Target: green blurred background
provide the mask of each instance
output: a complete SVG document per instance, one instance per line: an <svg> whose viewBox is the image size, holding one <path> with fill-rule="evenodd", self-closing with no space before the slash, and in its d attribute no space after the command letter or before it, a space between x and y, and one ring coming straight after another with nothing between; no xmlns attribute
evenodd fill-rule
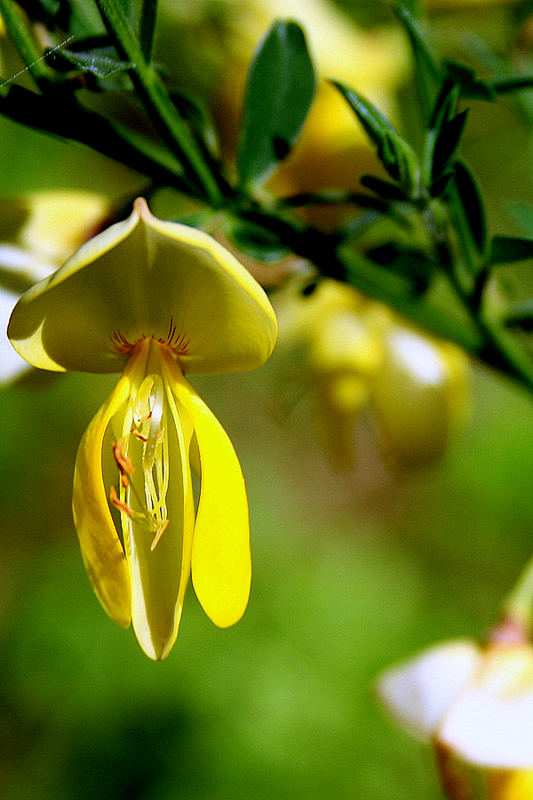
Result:
<svg viewBox="0 0 533 800"><path fill-rule="evenodd" d="M444 637L482 636L496 618L499 602L532 552L533 493L531 489L533 398L480 366L474 370L470 421L439 466L406 475L392 475L382 466L373 437L363 425L357 433L358 467L352 475L334 475L321 454L305 400L281 421L275 398L275 362L256 374L200 379L194 384L229 432L245 472L251 509L254 574L251 602L243 621L224 632L211 625L189 589L179 639L167 662L153 663L143 655L132 634L111 623L97 603L84 572L71 517L71 485L76 449L84 429L113 385L114 377L29 374L16 385L1 389L0 536L0 796L9 800L242 800L292 799L321 800L440 800L437 786L430 751L398 732L373 699L373 679L382 668ZM31 188L79 186L118 193L141 186L143 181L83 149L1 124L4 195ZM508 233L507 199L532 200L530 133L523 114L513 103L504 103L502 112L485 105L474 108L474 124L464 152L487 190L493 230ZM484 9L483 25L498 37L509 36L515 17L496 3ZM444 47L463 9L434 18Z"/></svg>

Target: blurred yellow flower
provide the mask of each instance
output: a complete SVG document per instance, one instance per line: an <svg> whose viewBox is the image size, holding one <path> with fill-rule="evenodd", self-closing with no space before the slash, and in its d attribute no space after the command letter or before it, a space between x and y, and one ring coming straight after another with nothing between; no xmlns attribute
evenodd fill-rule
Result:
<svg viewBox="0 0 533 800"><path fill-rule="evenodd" d="M427 336L417 331L380 303L366 299L349 286L329 279L315 281L300 277L290 282L273 296L280 327L280 338L277 349L278 361L300 364L313 395L319 434L332 465L340 469L350 468L354 461L354 426L363 409L367 410L373 422L383 454L391 466L415 467L427 464L442 456L453 434L465 418L468 401L468 359L456 346Z"/></svg>
<svg viewBox="0 0 533 800"><path fill-rule="evenodd" d="M376 683L379 697L398 722L414 735L435 745L444 788L452 800L530 800L533 783L533 646L523 641L493 643L484 648L469 640L458 640L440 644L383 673Z"/></svg>
<svg viewBox="0 0 533 800"><path fill-rule="evenodd" d="M0 200L0 321L3 336L0 340L0 383L14 379L27 365L14 351L8 342L5 332L10 313L20 292L51 273L62 263L87 239L91 237L102 223L108 211L108 201L102 195L85 191L54 189L30 192L13 198Z"/></svg>
<svg viewBox="0 0 533 800"><path fill-rule="evenodd" d="M118 384L86 430L78 451L74 478L73 513L87 571L101 603L113 619L125 627L132 623L141 648L153 659L165 659L175 641L190 571L197 596L209 617L222 628L237 622L247 606L251 574L247 499L239 462L224 430L185 378L183 373L212 373L253 369L265 362L274 347L277 329L275 316L264 292L241 264L211 237L190 227L154 218L143 199L136 200L131 217L108 228L83 245L55 274L26 291L15 308L9 324L9 337L16 351L35 366L58 371L123 372ZM195 515L191 463L201 477L201 489Z"/></svg>

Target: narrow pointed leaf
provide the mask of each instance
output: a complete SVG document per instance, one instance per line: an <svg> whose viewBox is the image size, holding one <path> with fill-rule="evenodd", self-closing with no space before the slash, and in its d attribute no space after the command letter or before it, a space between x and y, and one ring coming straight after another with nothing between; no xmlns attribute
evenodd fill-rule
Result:
<svg viewBox="0 0 533 800"><path fill-rule="evenodd" d="M404 27L409 38L415 61L415 74L420 96L424 106L431 105L442 79L442 72L440 64L433 52L419 22L402 3L394 3L392 7L398 18Z"/></svg>
<svg viewBox="0 0 533 800"><path fill-rule="evenodd" d="M157 14L157 0L142 0L142 6L139 27L139 40L144 57L149 62L151 57L154 39Z"/></svg>
<svg viewBox="0 0 533 800"><path fill-rule="evenodd" d="M170 94L171 99L178 112L183 119L188 122L193 133L196 139L205 150L208 156L215 157L219 156L219 148L216 130L207 108L196 99L183 92L174 90Z"/></svg>
<svg viewBox="0 0 533 800"><path fill-rule="evenodd" d="M490 264L508 263L526 260L533 258L533 238L498 236L494 236L491 243Z"/></svg>
<svg viewBox="0 0 533 800"><path fill-rule="evenodd" d="M490 85L496 93L504 94L507 93L520 90L533 88L533 75L529 74L523 75L512 75L504 78L492 80Z"/></svg>
<svg viewBox="0 0 533 800"><path fill-rule="evenodd" d="M447 78L444 82L434 105L431 115L429 127L435 130L437 136L443 123L455 116L457 104L459 97L459 87L452 81Z"/></svg>
<svg viewBox="0 0 533 800"><path fill-rule="evenodd" d="M379 196L388 200L405 201L408 199L406 195L400 187L395 184L372 175L363 175L360 180L360 183L366 188L374 192Z"/></svg>
<svg viewBox="0 0 533 800"><path fill-rule="evenodd" d="M433 151L432 172L432 180L434 181L439 178L449 165L459 145L465 126L468 114L468 109L465 110L454 116L449 120L443 122L436 140Z"/></svg>
<svg viewBox="0 0 533 800"><path fill-rule="evenodd" d="M461 97L465 98L492 101L496 101L496 93L493 87L489 82L482 79L477 76L475 70L465 64L458 62L446 60L444 63L444 68L447 76L459 85Z"/></svg>
<svg viewBox="0 0 533 800"><path fill-rule="evenodd" d="M453 199L457 199L460 207L455 203L457 212L462 214L468 226L474 243L479 253L485 253L487 234L485 215L484 209L479 188L471 172L462 161L456 160L454 168L455 175L453 185L457 191L452 193Z"/></svg>
<svg viewBox="0 0 533 800"><path fill-rule="evenodd" d="M431 184L429 188L430 193L432 197L438 197L444 193L450 181L454 177L454 173L451 169L444 172L435 180Z"/></svg>
<svg viewBox="0 0 533 800"><path fill-rule="evenodd" d="M62 49L61 54L62 60L67 61L71 65L84 73L94 74L97 78L106 79L120 72L124 72L128 70L132 67L131 63L121 60L117 57L115 49L111 47L103 47L81 52L68 49ZM52 57L57 61L57 57L53 53Z"/></svg>
<svg viewBox="0 0 533 800"><path fill-rule="evenodd" d="M289 153L303 125L313 98L315 86L314 72L304 33L296 23L291 21L275 21L257 51L249 72L244 102L243 123L237 158L237 167L241 183L245 186L266 178L280 161Z"/></svg>
<svg viewBox="0 0 533 800"><path fill-rule="evenodd" d="M334 80L333 85L337 88L359 120L368 136L376 146L378 155L388 173L393 179L398 181L408 193L416 181L417 161L412 149L399 135L393 126L369 100L354 90Z"/></svg>

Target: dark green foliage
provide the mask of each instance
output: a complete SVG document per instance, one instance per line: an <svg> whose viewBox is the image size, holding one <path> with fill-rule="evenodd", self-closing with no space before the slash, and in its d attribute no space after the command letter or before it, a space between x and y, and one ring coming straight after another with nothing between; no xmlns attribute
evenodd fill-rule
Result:
<svg viewBox="0 0 533 800"><path fill-rule="evenodd" d="M486 219L480 190L470 170L462 161L456 160L454 167L454 179L448 187L448 192L452 194L452 186L456 189L463 217L467 224L473 240L479 253L484 254L486 249L487 239Z"/></svg>
<svg viewBox="0 0 533 800"><path fill-rule="evenodd" d="M403 140L392 125L370 101L354 90L334 80L333 84L343 96L361 123L365 131L376 147L378 156L387 172L394 180L398 181L408 195L412 190L416 182L417 165L416 158L408 143Z"/></svg>
<svg viewBox="0 0 533 800"><path fill-rule="evenodd" d="M533 239L529 238L498 236L494 236L491 242L491 247L489 259L490 264L508 263L526 260L533 258Z"/></svg>
<svg viewBox="0 0 533 800"><path fill-rule="evenodd" d="M277 21L272 26L257 50L248 75L243 112L243 122L237 158L237 168L241 185L248 186L265 179L282 159L289 153L303 125L313 98L315 86L314 72L303 31L296 23L289 21Z"/></svg>
<svg viewBox="0 0 533 800"><path fill-rule="evenodd" d="M449 60L444 60L443 65L447 77L460 87L460 94L462 98L490 101L496 101L496 93L491 83L478 77L474 69L460 62Z"/></svg>
<svg viewBox="0 0 533 800"><path fill-rule="evenodd" d="M224 229L227 236L237 249L251 257L264 262L276 262L288 255L290 251L275 232L266 229L258 224L248 220L233 218L227 222Z"/></svg>
<svg viewBox="0 0 533 800"><path fill-rule="evenodd" d="M66 71L75 69L82 73L89 73L97 78L104 79L109 78L120 72L126 72L133 65L118 58L115 48L109 44L107 37L98 37L73 43L71 47L52 53L49 58L50 64L60 71Z"/></svg>

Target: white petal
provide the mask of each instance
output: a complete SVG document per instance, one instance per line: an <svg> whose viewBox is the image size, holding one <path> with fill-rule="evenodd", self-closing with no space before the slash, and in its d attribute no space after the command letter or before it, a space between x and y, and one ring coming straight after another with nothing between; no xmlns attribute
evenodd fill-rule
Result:
<svg viewBox="0 0 533 800"><path fill-rule="evenodd" d="M473 642L457 640L441 644L404 663L385 672L378 678L377 689L380 699L397 720L414 735L424 739L429 739L435 734L443 717L456 699L467 687L479 667L482 657L479 649Z"/></svg>
<svg viewBox="0 0 533 800"><path fill-rule="evenodd" d="M438 739L466 761L481 766L509 769L533 769L533 653L528 646L503 649L496 653L488 654L479 678L463 693L447 714L438 735Z"/></svg>

